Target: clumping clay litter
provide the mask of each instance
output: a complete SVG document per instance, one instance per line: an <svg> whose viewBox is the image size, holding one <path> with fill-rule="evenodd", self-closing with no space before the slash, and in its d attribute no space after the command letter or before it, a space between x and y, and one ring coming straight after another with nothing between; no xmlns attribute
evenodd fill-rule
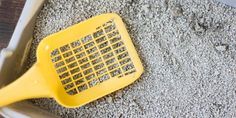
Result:
<svg viewBox="0 0 236 118"><path fill-rule="evenodd" d="M80 117L83 118L123 118L130 117L134 118L143 117L151 118L162 117L236 117L236 19L236 9L217 2L213 0L111 0L48 0L37 18L33 42L28 60L28 69L36 60L36 49L40 41L47 36L99 14L112 12L120 15L126 24L129 33L145 68L144 74L135 82L131 85L79 108L73 109L68 109L59 105L52 99L40 99L30 100L33 104L61 117L66 118Z"/></svg>

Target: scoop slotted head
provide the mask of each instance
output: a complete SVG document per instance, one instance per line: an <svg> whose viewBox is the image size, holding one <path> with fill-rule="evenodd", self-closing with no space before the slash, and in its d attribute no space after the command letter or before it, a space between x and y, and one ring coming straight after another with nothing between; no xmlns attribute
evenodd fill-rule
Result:
<svg viewBox="0 0 236 118"><path fill-rule="evenodd" d="M121 19L118 15L111 13L97 16L83 22L70 27L64 30L49 36L42 40L37 50L37 61L29 71L16 81L0 90L0 106L2 106L25 99L46 97L47 98L53 98L63 106L72 108L81 106L126 86L130 84L141 76L143 72L143 67L136 51Z"/></svg>

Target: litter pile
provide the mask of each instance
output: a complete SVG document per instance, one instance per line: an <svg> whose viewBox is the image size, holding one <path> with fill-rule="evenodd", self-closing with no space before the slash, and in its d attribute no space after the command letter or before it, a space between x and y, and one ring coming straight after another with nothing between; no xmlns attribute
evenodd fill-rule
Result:
<svg viewBox="0 0 236 118"><path fill-rule="evenodd" d="M123 19L126 24L132 39L145 67L145 71L141 78L133 84L125 88L84 106L76 109L67 109L60 106L53 99L38 99L31 101L34 104L64 118L79 117L118 117L168 117L172 116L187 117L236 117L236 42L236 9L227 6L216 2L212 0L203 0L199 1L193 0L96 0L49 0L45 4L37 19L34 35L33 43L28 61L28 68L36 61L35 51L37 46L42 39L49 35L94 16L99 14L113 12L119 14Z"/></svg>

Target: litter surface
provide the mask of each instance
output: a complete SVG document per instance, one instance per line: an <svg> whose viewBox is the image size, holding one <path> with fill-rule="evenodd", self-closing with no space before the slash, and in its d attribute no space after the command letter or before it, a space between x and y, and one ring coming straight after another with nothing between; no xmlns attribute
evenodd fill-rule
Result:
<svg viewBox="0 0 236 118"><path fill-rule="evenodd" d="M114 117L118 118L127 117L220 117L236 117L236 26L236 9L217 2L212 0L203 0L199 1L191 0L116 0L100 0L96 1L90 0L49 0L44 6L37 19L34 35L34 39L29 58L28 68L36 61L35 50L41 39L47 36L86 19L99 14L111 12L118 13L123 19L127 27L132 39L145 67L145 73L133 84L125 88L84 106L76 109L67 109L60 106L52 99L38 99L30 101L34 104L52 113L64 118L83 117L81 118L94 117Z"/></svg>

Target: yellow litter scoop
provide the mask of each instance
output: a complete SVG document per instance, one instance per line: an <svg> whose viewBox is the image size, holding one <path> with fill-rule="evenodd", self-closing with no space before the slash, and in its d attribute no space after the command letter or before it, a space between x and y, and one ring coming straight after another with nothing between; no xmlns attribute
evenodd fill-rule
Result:
<svg viewBox="0 0 236 118"><path fill-rule="evenodd" d="M46 97L47 98L53 98L63 106L72 108L81 106L126 86L130 84L140 77L143 71L143 67L135 49L123 23L120 17L115 14L104 14L92 18L88 20L70 27L64 30L49 36L42 40L37 50L37 61L29 71L27 72L20 78L11 84L1 89L0 90L0 106L2 106L25 99Z"/></svg>

